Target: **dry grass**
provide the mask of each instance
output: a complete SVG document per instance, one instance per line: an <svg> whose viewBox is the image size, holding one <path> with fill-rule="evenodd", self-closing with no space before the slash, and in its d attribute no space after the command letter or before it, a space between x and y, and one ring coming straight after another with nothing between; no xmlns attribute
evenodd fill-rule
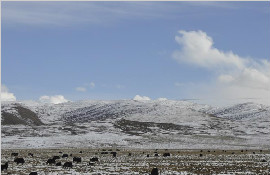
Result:
<svg viewBox="0 0 270 175"><path fill-rule="evenodd" d="M158 167L161 174L244 174L269 174L269 168L270 154L269 150L205 150L151 150L129 149L122 149L118 150L109 148L103 148L110 154L101 154L102 149L28 149L6 150L2 150L2 163L9 161L9 167L7 171L3 171L2 174L28 174L32 171L36 171L40 174L47 174L51 173L58 174L76 174L76 172L80 174L90 174L96 172L101 172L101 174L150 174L152 167ZM57 159L61 162L72 161L73 156L82 157L82 163L74 163L74 167L71 169L66 169L52 165L47 165L46 161L56 155L61 155L65 153L69 155L73 153L72 157ZM25 165L18 165L13 162L14 158L10 156L12 152L18 152L19 156L25 159ZM89 166L88 164L91 157L99 157L100 161L94 166ZM171 157L163 157L163 153L167 152L171 153ZM111 151L117 151L117 158L112 157ZM33 153L35 157L28 156L28 153ZM154 156L157 152L158 157ZM150 157L145 156L149 153ZM131 156L127 155L131 152ZM59 153L61 150L62 154Z"/></svg>

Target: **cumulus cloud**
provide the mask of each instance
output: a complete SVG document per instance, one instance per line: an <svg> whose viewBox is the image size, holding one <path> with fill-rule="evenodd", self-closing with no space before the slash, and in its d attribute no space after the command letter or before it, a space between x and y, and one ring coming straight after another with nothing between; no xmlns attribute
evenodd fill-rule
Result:
<svg viewBox="0 0 270 175"><path fill-rule="evenodd" d="M8 88L4 85L1 85L1 101L16 101L16 98L14 94L9 92Z"/></svg>
<svg viewBox="0 0 270 175"><path fill-rule="evenodd" d="M189 31L191 32L183 31L182 30L178 32L182 35L180 36L176 36L175 39L178 44L182 46L182 49L173 53L173 58L180 62L185 62L197 65L203 67L207 68L220 67L238 68L240 69L245 67L244 65L248 60L242 58L235 54L230 51L228 52L224 52L217 49L213 47L214 42L212 38L208 36L205 32L201 31Z"/></svg>
<svg viewBox="0 0 270 175"><path fill-rule="evenodd" d="M140 101L146 101L151 100L149 97L145 96L136 95L133 99L133 100Z"/></svg>
<svg viewBox="0 0 270 175"><path fill-rule="evenodd" d="M87 91L86 90L86 88L84 87L76 87L76 91L83 92Z"/></svg>
<svg viewBox="0 0 270 175"><path fill-rule="evenodd" d="M201 67L209 70L213 72L217 75L215 85L213 85L217 88L222 89L222 91L215 90L216 93L222 93L227 95L227 97L231 97L240 96L236 94L241 94L241 98L260 95L265 98L270 92L270 62L265 59L258 59L248 58L242 57L230 51L225 52L214 47L214 43L212 38L202 31L179 31L180 36L175 37L176 42L181 46L181 49L173 52L172 57L180 63L190 64L191 65ZM174 85L179 86L179 83Z"/></svg>
<svg viewBox="0 0 270 175"><path fill-rule="evenodd" d="M68 102L68 100L63 97L65 96L59 95L52 96L48 96L44 95L46 96L42 96L39 98L40 102L45 103L49 103L56 104Z"/></svg>

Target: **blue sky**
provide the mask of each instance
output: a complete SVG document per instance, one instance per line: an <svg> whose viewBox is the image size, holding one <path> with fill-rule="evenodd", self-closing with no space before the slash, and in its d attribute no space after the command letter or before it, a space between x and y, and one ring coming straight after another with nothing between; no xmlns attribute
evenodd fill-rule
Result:
<svg viewBox="0 0 270 175"><path fill-rule="evenodd" d="M42 96L62 95L66 99L71 100L94 99L131 99L136 95L147 96L153 99L161 97L171 99L210 99L221 100L225 98L234 99L267 99L270 92L269 62L270 54L270 11L268 2L2 2L2 83L9 93L13 93L17 100L38 100ZM199 42L198 48L192 48ZM203 52L203 46L208 47Z"/></svg>

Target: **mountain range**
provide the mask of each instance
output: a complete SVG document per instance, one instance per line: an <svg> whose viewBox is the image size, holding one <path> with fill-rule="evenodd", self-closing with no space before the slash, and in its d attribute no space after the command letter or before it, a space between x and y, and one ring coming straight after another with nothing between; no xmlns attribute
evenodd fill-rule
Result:
<svg viewBox="0 0 270 175"><path fill-rule="evenodd" d="M250 148L262 148L269 149L270 145L270 107L264 105L252 103L246 103L220 108L194 103L187 101L163 100L113 100L109 101L95 100L69 102L58 104L42 103L31 101L2 102L1 106L2 134L1 138L2 148L45 148L66 147L70 148L75 147L113 147L152 148L185 149L203 149L214 148L227 149Z"/></svg>

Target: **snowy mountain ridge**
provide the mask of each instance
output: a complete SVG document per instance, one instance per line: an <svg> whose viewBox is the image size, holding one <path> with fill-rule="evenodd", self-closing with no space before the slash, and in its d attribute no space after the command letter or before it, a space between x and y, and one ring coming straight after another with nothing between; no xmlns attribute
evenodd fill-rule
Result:
<svg viewBox="0 0 270 175"><path fill-rule="evenodd" d="M263 105L252 103L245 103L223 108L217 108L206 105L197 104L187 101L159 100L149 100L145 101L131 100L113 100L109 101L95 100L70 102L59 104L44 104L32 101L22 102L3 102L1 111L2 121L9 121L2 125L2 145L7 147L12 146L17 142L23 142L20 146L45 147L54 147L64 145L75 146L74 139L79 146L89 146L89 142L93 146L108 145L115 144L126 147L150 147L193 148L226 146L235 147L265 147L269 146L270 140L270 107ZM18 123L10 123L10 116L20 119ZM26 123L20 120L27 119ZM28 114L32 117L27 118ZM168 138L170 143L168 146Z"/></svg>

